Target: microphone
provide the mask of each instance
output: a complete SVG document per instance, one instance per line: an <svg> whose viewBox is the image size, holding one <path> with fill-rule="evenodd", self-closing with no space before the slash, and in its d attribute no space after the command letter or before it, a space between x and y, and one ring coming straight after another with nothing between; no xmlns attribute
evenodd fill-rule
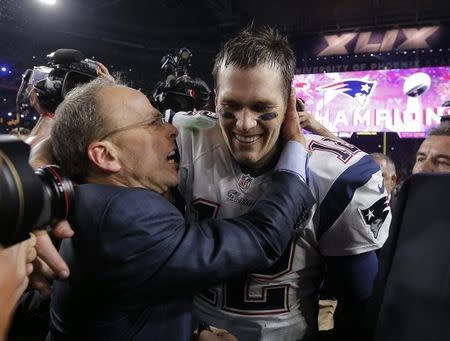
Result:
<svg viewBox="0 0 450 341"><path fill-rule="evenodd" d="M48 60L49 59L56 64L69 64L75 62L79 62L84 59L84 56L82 52L78 50L72 49L59 49L47 55Z"/></svg>

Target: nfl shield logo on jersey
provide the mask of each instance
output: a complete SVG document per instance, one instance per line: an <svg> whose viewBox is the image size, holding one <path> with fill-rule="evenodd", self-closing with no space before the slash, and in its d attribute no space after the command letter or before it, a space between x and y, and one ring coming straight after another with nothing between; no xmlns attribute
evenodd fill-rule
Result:
<svg viewBox="0 0 450 341"><path fill-rule="evenodd" d="M380 229L388 214L390 209L389 204L389 200L387 196L385 196L377 201L369 207L365 209L358 209L366 225L369 226L370 230L374 236L374 238L377 238Z"/></svg>
<svg viewBox="0 0 450 341"><path fill-rule="evenodd" d="M248 174L241 174L241 176L238 182L239 188L242 188L240 189L244 190L248 189L251 185L254 179L253 177L252 177Z"/></svg>

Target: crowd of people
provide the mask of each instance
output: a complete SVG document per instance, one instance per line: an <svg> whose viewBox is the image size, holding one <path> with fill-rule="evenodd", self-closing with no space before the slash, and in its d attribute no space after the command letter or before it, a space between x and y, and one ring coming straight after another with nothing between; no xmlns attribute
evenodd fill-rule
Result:
<svg viewBox="0 0 450 341"><path fill-rule="evenodd" d="M296 64L295 56L285 37L273 28L250 26L227 42L216 56L213 71L217 120L209 129L190 129L169 124L144 94L121 83L99 62L97 78L74 89L55 108L42 108L34 91L30 101L42 116L27 140L33 147L30 163L35 167L56 161L77 186L71 214L53 230L59 241L52 241L45 230L35 231L29 240L0 251L0 303L7 308L0 321L0 327L5 339L16 303L27 286L29 275L32 287L49 297L47 340L189 340L194 337L200 340L317 340L324 339L371 340L365 328L366 313L378 270L379 252L389 235L391 209L397 181L395 165L385 154L369 154L335 136L312 117L291 88ZM450 124L443 123L431 131L418 150L413 172L450 172ZM328 332L319 332L319 307L330 309L334 327ZM319 305L320 298L331 298L338 304Z"/></svg>

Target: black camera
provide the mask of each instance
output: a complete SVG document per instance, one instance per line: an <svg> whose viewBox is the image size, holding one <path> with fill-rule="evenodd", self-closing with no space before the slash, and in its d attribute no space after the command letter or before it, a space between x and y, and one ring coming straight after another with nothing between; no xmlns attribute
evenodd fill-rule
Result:
<svg viewBox="0 0 450 341"><path fill-rule="evenodd" d="M161 61L161 68L163 71L163 81L158 82L153 94L152 104L159 110L164 113L168 108L176 112L181 111L192 111L194 108L198 110L204 109L208 106L211 91L205 82L198 78L195 79L190 77L188 72L191 65L190 62L192 55L191 51L187 48L182 48L172 54L168 54L163 57Z"/></svg>
<svg viewBox="0 0 450 341"><path fill-rule="evenodd" d="M88 82L97 76L97 65L95 61L88 59L84 59L83 55L80 51L71 49L58 49L47 56L48 62L46 66L36 66L32 69L27 69L22 78L22 83L16 98L17 110L20 114L26 114L30 107L30 92L34 89L41 105L53 113L69 91L79 84Z"/></svg>
<svg viewBox="0 0 450 341"><path fill-rule="evenodd" d="M33 228L45 226L66 218L69 213L74 194L74 190L72 182L61 174L58 166L47 166L40 168L34 172L29 165L28 160L30 152L30 147L22 141L10 135L0 135L0 215L1 219L0 236L0 245L10 245L29 238L29 233Z"/></svg>

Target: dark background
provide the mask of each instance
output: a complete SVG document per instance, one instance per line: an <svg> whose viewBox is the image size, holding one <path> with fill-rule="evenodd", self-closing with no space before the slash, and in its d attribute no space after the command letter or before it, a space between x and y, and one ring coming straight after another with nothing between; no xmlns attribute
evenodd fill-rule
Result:
<svg viewBox="0 0 450 341"><path fill-rule="evenodd" d="M6 132L14 126L6 124L15 114L15 98L24 70L37 65L45 65L47 54L59 48L73 48L81 50L87 57L101 61L113 72L120 71L133 87L149 92L162 76L160 69L161 57L182 47L187 47L193 51L191 75L203 78L212 88L211 71L214 57L223 42L249 23L275 25L287 35L297 54L298 67L332 64L332 59L317 59L307 46L311 40L318 39L325 34L337 34L348 31L367 31L433 25L450 26L450 0L339 0L290 1L284 0L271 1L203 0L192 1L170 0L58 0L56 6L44 6L36 0L0 0L0 65L8 69L0 74L0 132ZM375 56L351 56L349 63L358 63L403 58L426 59L426 65L449 65L450 47L450 37L446 34L440 40L440 48L409 55ZM408 172L415 152L422 141L417 139L399 139L396 134L389 132L387 153L394 158L398 167ZM349 141L369 152L382 151L383 133L372 136L353 136ZM21 125L32 127L35 121L31 115L21 119Z"/></svg>

